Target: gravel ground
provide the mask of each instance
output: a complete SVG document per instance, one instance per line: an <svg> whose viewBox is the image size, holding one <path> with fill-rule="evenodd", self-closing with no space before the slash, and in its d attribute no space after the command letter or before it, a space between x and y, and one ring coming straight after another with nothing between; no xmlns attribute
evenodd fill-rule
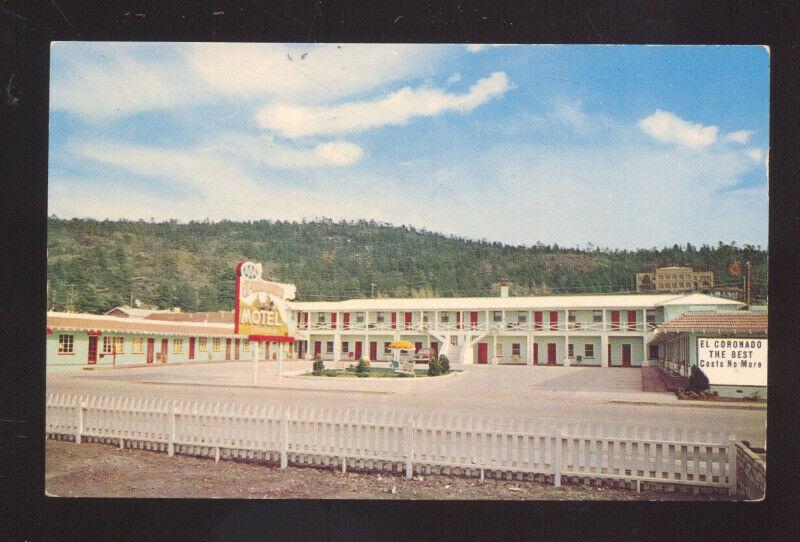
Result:
<svg viewBox="0 0 800 542"><path fill-rule="evenodd" d="M387 499L600 500L708 500L708 497L649 491L636 492L628 490L571 485L565 485L559 488L531 481L485 479L427 475L407 480L401 475L358 472L350 470L345 474L334 468L290 467L281 470L272 464L221 460L218 464L212 460L178 455L170 457L163 453L130 449L120 450L112 445L48 440L46 446L46 492L53 496L220 498Z"/></svg>

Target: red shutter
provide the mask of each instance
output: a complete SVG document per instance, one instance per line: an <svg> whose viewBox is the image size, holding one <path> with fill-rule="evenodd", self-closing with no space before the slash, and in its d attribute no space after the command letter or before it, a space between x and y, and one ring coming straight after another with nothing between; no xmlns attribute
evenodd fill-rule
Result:
<svg viewBox="0 0 800 542"><path fill-rule="evenodd" d="M474 311L470 313L470 325L472 329L476 329L478 324L478 312Z"/></svg>
<svg viewBox="0 0 800 542"><path fill-rule="evenodd" d="M395 312L391 312L391 329L396 329L397 321L397 313Z"/></svg>
<svg viewBox="0 0 800 542"><path fill-rule="evenodd" d="M342 329L346 329L345 330L349 329L350 318L350 314L349 312L345 312L344 314L343 312L343 324Z"/></svg>
<svg viewBox="0 0 800 542"><path fill-rule="evenodd" d="M557 330L558 328L558 312L556 311L550 311L549 317L550 325L550 330Z"/></svg>
<svg viewBox="0 0 800 542"><path fill-rule="evenodd" d="M456 314L456 326L458 330L461 330L462 326L461 325L461 311L457 311Z"/></svg>
<svg viewBox="0 0 800 542"><path fill-rule="evenodd" d="M412 327L413 312L405 312L404 317L404 319L405 329L410 330Z"/></svg>
<svg viewBox="0 0 800 542"><path fill-rule="evenodd" d="M533 343L533 362L534 364L538 364L538 343Z"/></svg>
<svg viewBox="0 0 800 542"><path fill-rule="evenodd" d="M332 329L336 329L337 321L337 314L335 313L331 313L331 327Z"/></svg>
<svg viewBox="0 0 800 542"><path fill-rule="evenodd" d="M620 311L611 311L611 330L619 330L620 328Z"/></svg>
<svg viewBox="0 0 800 542"><path fill-rule="evenodd" d="M189 360L193 360L195 356L195 337L189 337L189 350L188 357L189 355Z"/></svg>
<svg viewBox="0 0 800 542"><path fill-rule="evenodd" d="M416 342L414 343L415 347L415 354L419 352L422 348L422 342Z"/></svg>
<svg viewBox="0 0 800 542"><path fill-rule="evenodd" d="M542 311L535 311L534 314L534 329L537 330L542 330L543 328L542 322L543 320L543 315Z"/></svg>

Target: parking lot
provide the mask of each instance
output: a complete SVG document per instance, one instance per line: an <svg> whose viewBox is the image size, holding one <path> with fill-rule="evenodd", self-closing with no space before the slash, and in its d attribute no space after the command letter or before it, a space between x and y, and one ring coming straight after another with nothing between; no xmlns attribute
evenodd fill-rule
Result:
<svg viewBox="0 0 800 542"><path fill-rule="evenodd" d="M276 362L260 363L258 381L253 385L253 362L235 362L115 369L49 374L47 378L48 393L96 394L222 400L238 400L320 407L414 411L511 420L524 420L538 418L557 419L569 422L682 428L686 430L728 429L738 437L759 445L763 444L766 433L766 410L684 406L671 394L642 392L640 388L640 370L636 368L605 369L601 368L505 366L469 366L447 376L410 379L386 379L333 378L302 376L311 369L311 363L304 361L286 361L283 376L278 379Z"/></svg>

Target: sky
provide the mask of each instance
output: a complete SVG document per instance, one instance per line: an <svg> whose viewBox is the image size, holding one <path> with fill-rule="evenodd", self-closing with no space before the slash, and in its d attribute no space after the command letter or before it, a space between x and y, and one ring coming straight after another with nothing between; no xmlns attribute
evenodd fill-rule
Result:
<svg viewBox="0 0 800 542"><path fill-rule="evenodd" d="M769 52L764 46L654 46L134 43L55 42L51 51L49 178L48 213L62 218L216 220L370 219L478 239L525 245L538 243L628 249L723 242L768 246Z"/></svg>

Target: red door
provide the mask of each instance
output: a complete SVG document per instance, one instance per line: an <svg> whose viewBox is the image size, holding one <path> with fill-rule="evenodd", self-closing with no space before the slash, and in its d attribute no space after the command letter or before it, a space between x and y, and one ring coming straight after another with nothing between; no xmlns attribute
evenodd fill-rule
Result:
<svg viewBox="0 0 800 542"><path fill-rule="evenodd" d="M438 342L433 341L431 342L430 343L430 347L431 351L434 356L438 356Z"/></svg>
<svg viewBox="0 0 800 542"><path fill-rule="evenodd" d="M619 330L620 328L620 311L611 311L611 330Z"/></svg>
<svg viewBox="0 0 800 542"><path fill-rule="evenodd" d="M537 330L542 330L543 328L543 323L542 325L543 317L543 313L540 311L535 311L534 314L534 329Z"/></svg>
<svg viewBox="0 0 800 542"><path fill-rule="evenodd" d="M631 344L622 344L622 367L631 367Z"/></svg>
<svg viewBox="0 0 800 542"><path fill-rule="evenodd" d="M533 343L533 362L534 364L538 364L538 343Z"/></svg>
<svg viewBox="0 0 800 542"><path fill-rule="evenodd" d="M608 358L608 365L611 366L611 354L612 350L611 348L611 344L608 345L608 350L607 354Z"/></svg>
<svg viewBox="0 0 800 542"><path fill-rule="evenodd" d="M412 328L412 323L413 313L409 312L405 312L404 315L404 321L405 329L409 330L410 329Z"/></svg>
<svg viewBox="0 0 800 542"><path fill-rule="evenodd" d="M154 350L155 338L148 338L147 343L147 348L146 363L152 364L154 360Z"/></svg>
<svg viewBox="0 0 800 542"><path fill-rule="evenodd" d="M240 347L240 339L236 338L234 344L234 359L238 360L239 359Z"/></svg>
<svg viewBox="0 0 800 542"><path fill-rule="evenodd" d="M331 329L336 329L337 325L337 314L335 313L331 313Z"/></svg>
<svg viewBox="0 0 800 542"><path fill-rule="evenodd" d="M349 329L350 317L350 313L346 311L343 315L342 329L346 329L345 330Z"/></svg>
<svg viewBox="0 0 800 542"><path fill-rule="evenodd" d="M189 340L189 350L188 357L189 355L189 360L193 360L195 356L195 337L190 337Z"/></svg>
<svg viewBox="0 0 800 542"><path fill-rule="evenodd" d="M547 361L548 365L555 365L556 363L556 351L557 353L556 344L554 343L548 343L548 359Z"/></svg>
<svg viewBox="0 0 800 542"><path fill-rule="evenodd" d="M471 329L476 329L478 324L478 312L474 311L470 313L470 323Z"/></svg>
<svg viewBox="0 0 800 542"><path fill-rule="evenodd" d="M396 312L392 312L391 315L391 329L396 329L397 321L397 314Z"/></svg>
<svg viewBox="0 0 800 542"><path fill-rule="evenodd" d="M314 341L314 356L321 355L321 341Z"/></svg>
<svg viewBox="0 0 800 542"><path fill-rule="evenodd" d="M226 350L225 359L230 361L231 357L231 339L227 337L226 342Z"/></svg>
<svg viewBox="0 0 800 542"><path fill-rule="evenodd" d="M88 349L88 356L87 363L91 365L96 364L97 360L98 338L97 336L89 336Z"/></svg>
<svg viewBox="0 0 800 542"><path fill-rule="evenodd" d="M372 361L376 361L377 359L377 342L373 341L372 340L369 344L369 352L370 360Z"/></svg>
<svg viewBox="0 0 800 542"><path fill-rule="evenodd" d="M419 352L422 348L422 342L416 342L414 343L415 349L415 354Z"/></svg>
<svg viewBox="0 0 800 542"><path fill-rule="evenodd" d="M550 330L557 330L558 328L558 312L556 311L550 311L549 316L550 326Z"/></svg>
<svg viewBox="0 0 800 542"><path fill-rule="evenodd" d="M355 341L355 359L357 360L361 360L362 358L362 342L360 341Z"/></svg>
<svg viewBox="0 0 800 542"><path fill-rule="evenodd" d="M161 361L162 363L166 363L168 358L168 340L169 339L165 338L161 340Z"/></svg>
<svg viewBox="0 0 800 542"><path fill-rule="evenodd" d="M627 314L628 326L628 330L636 330L637 319L636 315L638 311L628 311Z"/></svg>
<svg viewBox="0 0 800 542"><path fill-rule="evenodd" d="M478 364L488 364L488 343L484 342L480 342L477 346L478 346Z"/></svg>
<svg viewBox="0 0 800 542"><path fill-rule="evenodd" d="M456 314L456 327L459 331L460 330L462 329L461 322L461 311L457 311Z"/></svg>

